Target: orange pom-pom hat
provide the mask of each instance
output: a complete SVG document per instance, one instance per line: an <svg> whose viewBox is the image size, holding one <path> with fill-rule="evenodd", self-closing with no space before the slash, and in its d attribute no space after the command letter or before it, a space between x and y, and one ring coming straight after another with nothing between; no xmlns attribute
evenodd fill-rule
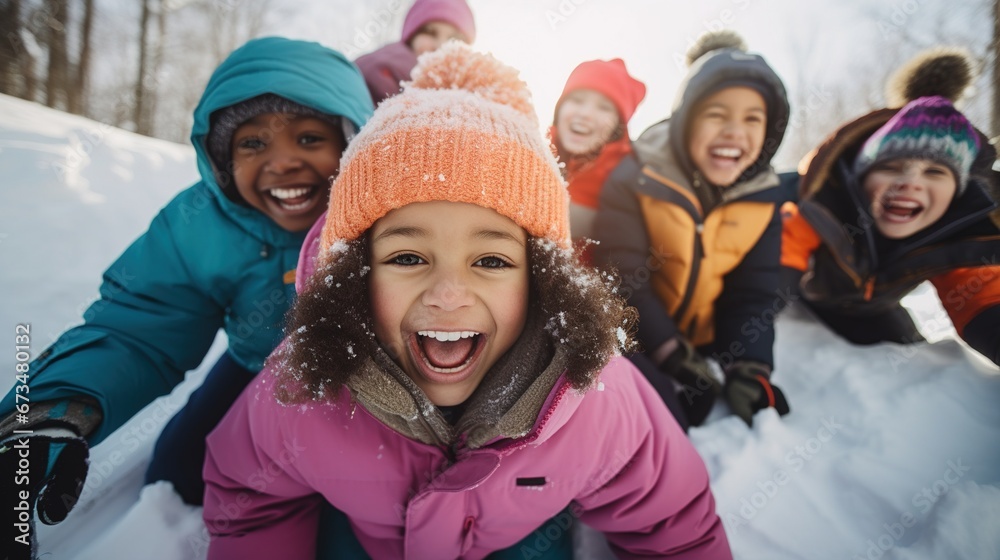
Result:
<svg viewBox="0 0 1000 560"><path fill-rule="evenodd" d="M322 256L339 240L352 241L360 236L389 211L415 202L446 201L470 203L494 210L524 228L532 236L550 239L565 248L570 246L568 219L568 196L555 159L542 135L525 83L518 76L518 72L487 54L476 52L464 44L453 40L437 50L421 56L411 82L404 83L403 92L381 103L372 117L351 142L342 159L340 172L333 185L329 210L321 239Z"/></svg>

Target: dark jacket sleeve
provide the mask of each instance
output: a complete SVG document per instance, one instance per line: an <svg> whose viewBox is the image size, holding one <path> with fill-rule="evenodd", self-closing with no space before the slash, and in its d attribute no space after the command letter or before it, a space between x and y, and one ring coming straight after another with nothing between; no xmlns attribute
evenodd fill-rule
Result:
<svg viewBox="0 0 1000 560"><path fill-rule="evenodd" d="M1000 265L987 266L955 269L931 279L943 304L960 336L972 347L1000 366Z"/></svg>
<svg viewBox="0 0 1000 560"><path fill-rule="evenodd" d="M724 288L716 304L716 319L715 346L719 352L728 352L733 360L750 360L773 366L774 321L777 311L783 308L790 295L780 289L781 275L780 265L781 255L781 216L776 207L771 220L758 241L746 255L740 264L724 277Z"/></svg>
<svg viewBox="0 0 1000 560"><path fill-rule="evenodd" d="M640 165L634 157L630 156L623 159L609 177L602 191L594 229L595 238L600 242L594 252L595 262L601 266L611 266L618 270L621 277L621 289L629 304L635 307L639 314L638 338L645 351L653 351L678 333L677 326L654 291L650 279L660 267L659 254L651 245L636 192L643 178Z"/></svg>
<svg viewBox="0 0 1000 560"><path fill-rule="evenodd" d="M988 358L996 364L1000 366L1000 305L996 305L983 311L973 318L966 326L963 333L965 341L973 348Z"/></svg>
<svg viewBox="0 0 1000 560"><path fill-rule="evenodd" d="M96 445L157 397L167 393L184 378L185 372L197 366L206 354L223 322L223 308L190 277L184 255L192 247L178 248L169 218L162 211L144 235L133 243L104 274L99 298L84 314L84 324L66 332L30 364L31 402L68 399L83 395L95 399L102 409L103 421L88 439L91 445ZM14 395L11 391L0 404L0 417L14 410Z"/></svg>

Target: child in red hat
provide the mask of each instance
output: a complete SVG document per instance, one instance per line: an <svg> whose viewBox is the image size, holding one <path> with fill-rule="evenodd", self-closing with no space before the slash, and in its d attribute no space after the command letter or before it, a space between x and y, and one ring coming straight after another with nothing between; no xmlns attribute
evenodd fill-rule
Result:
<svg viewBox="0 0 1000 560"><path fill-rule="evenodd" d="M632 150L627 124L646 94L645 84L630 75L622 59L585 61L572 71L556 106L553 125L550 129L550 138L563 165L562 174L567 181L570 195L570 229L574 240L592 237L594 218L597 210L600 191L611 172Z"/></svg>

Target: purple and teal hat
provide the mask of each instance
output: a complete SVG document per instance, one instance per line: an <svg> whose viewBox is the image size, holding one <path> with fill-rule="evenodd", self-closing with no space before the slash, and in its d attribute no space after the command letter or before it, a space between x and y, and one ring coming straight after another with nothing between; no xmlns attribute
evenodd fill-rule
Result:
<svg viewBox="0 0 1000 560"><path fill-rule="evenodd" d="M901 109L887 122L866 140L855 161L854 171L860 179L875 165L889 160L905 158L924 159L935 161L951 169L957 181L957 196L964 192L970 169L980 149L979 134L965 116L955 108L948 99L938 96L928 96L913 100Z"/></svg>

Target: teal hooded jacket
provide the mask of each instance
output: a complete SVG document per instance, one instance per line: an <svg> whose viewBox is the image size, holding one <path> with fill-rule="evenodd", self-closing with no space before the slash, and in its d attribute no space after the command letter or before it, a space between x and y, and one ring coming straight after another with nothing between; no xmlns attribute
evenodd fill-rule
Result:
<svg viewBox="0 0 1000 560"><path fill-rule="evenodd" d="M272 37L252 40L232 53L214 72L195 111L191 139L196 151L201 181L181 192L159 212L148 228L104 273L99 299L83 314L84 324L66 332L30 364L31 403L85 396L95 399L102 407L103 421L87 441L95 446L157 397L166 394L202 361L221 327L228 336L228 353L242 366L256 373L281 338L284 316L294 297L294 273L305 232L289 232L255 209L228 200L217 182L205 144L212 112L270 92L326 114L344 117L359 130L373 112L370 94L358 69L342 55L315 43ZM14 412L14 390L0 402L0 418Z"/></svg>

